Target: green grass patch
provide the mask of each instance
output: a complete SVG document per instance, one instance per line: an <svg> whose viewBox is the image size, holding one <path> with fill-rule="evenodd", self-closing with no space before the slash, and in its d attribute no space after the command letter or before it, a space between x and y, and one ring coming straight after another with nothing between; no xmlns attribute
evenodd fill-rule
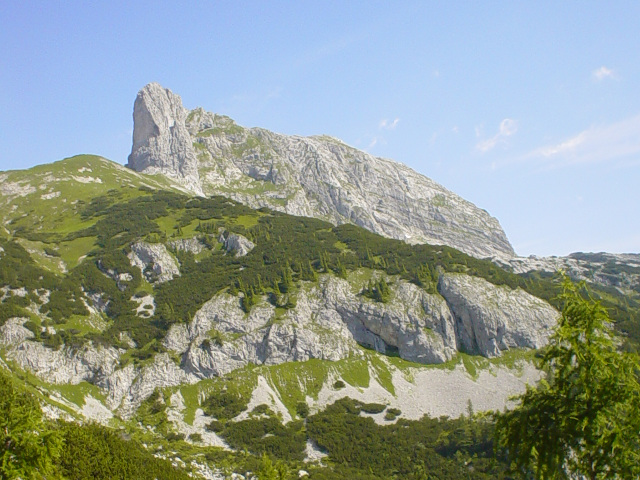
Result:
<svg viewBox="0 0 640 480"><path fill-rule="evenodd" d="M92 236L90 237L80 237L70 241L59 243L59 252L61 257L69 269L73 268L80 263L80 258L88 254L94 247L96 238Z"/></svg>
<svg viewBox="0 0 640 480"><path fill-rule="evenodd" d="M393 384L392 371L389 367L389 365L386 361L386 358L379 355L369 355L368 358L373 373L375 378L382 387L393 395L395 396L395 389Z"/></svg>

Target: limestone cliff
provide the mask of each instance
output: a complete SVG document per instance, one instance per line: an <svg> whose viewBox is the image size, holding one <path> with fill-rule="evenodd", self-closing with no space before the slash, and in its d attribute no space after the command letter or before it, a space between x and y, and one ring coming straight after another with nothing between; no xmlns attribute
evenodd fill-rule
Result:
<svg viewBox="0 0 640 480"><path fill-rule="evenodd" d="M185 123L187 112L183 106L180 97L152 82L139 92L135 102L133 115L134 123L132 152L128 160L128 166L137 171L143 171L147 173L161 173L177 180L196 193L201 193L197 160L189 133L186 128Z"/></svg>
<svg viewBox="0 0 640 480"><path fill-rule="evenodd" d="M512 348L538 348L545 344L559 313L546 303L522 291L493 285L481 279L461 274L447 274L440 276L439 293L429 293L413 284L389 276L391 295L388 303L380 303L359 294L366 283L359 272L353 272L347 280L324 274L317 283L302 282L296 294L296 306L281 313L263 298L247 315L242 309L240 298L223 292L216 295L199 309L191 322L174 324L163 341L164 347L174 354L173 358L166 353L157 354L153 360L140 365L120 364L124 349L87 344L80 348L61 347L58 351L48 348L34 340L31 332L22 326L26 319L12 319L0 328L0 347L5 347L7 358L48 382L56 384L90 382L105 390L107 407L127 417L158 387L169 387L223 375L248 365L277 365L287 362L317 359L335 361L362 354L361 346L423 364L446 362L462 351L490 357Z"/></svg>
<svg viewBox="0 0 640 480"><path fill-rule="evenodd" d="M514 256L514 251L497 220L481 209L406 166L388 159L378 158L326 136L305 137L281 135L262 129L241 127L227 117L207 112L200 108L188 112L182 105L180 97L152 82L139 92L134 107L134 126L133 145L128 167L144 173L161 173L179 181L197 194L221 194L256 208L265 206L294 215L318 217L336 224L353 223L380 234L414 243L444 244L480 258L493 257L508 259Z"/></svg>

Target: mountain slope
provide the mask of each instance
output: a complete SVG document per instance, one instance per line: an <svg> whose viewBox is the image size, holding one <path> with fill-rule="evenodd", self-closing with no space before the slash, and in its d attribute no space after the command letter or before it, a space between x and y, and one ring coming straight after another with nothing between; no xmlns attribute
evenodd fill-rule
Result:
<svg viewBox="0 0 640 480"><path fill-rule="evenodd" d="M128 165L132 169L153 174L160 173L179 181L195 193L222 194L255 208L263 206L295 215L321 218L336 224L353 223L380 234L414 243L445 244L479 258L496 256L509 259L515 254L497 220L480 209L424 176L397 162L372 156L327 136L305 137L280 135L263 129L241 127L227 117L206 112L200 108L190 111L183 107L180 97L152 82L139 92L134 105L134 141Z"/></svg>
<svg viewBox="0 0 640 480"><path fill-rule="evenodd" d="M3 173L4 234L0 241L0 337L5 359L53 384L90 382L102 390L106 407L127 417L158 387L167 388L222 376L251 365L277 365L314 359L336 361L363 356L363 348L425 364L453 361L461 350L492 357L512 348L542 346L558 312L546 303L521 290L529 287L519 278L448 247L415 245L385 238L353 225L334 226L318 219L294 217L267 209L254 210L223 197L202 198L179 194L167 178L140 174L97 157L81 156L26 171Z"/></svg>
<svg viewBox="0 0 640 480"><path fill-rule="evenodd" d="M355 478L352 466L358 465L358 478L387 479L392 469L410 474L413 465L397 435L419 438L436 428L458 432L461 420L435 420L442 415L457 417L470 410L504 409L510 396L540 378L531 361L535 352L522 349L542 347L558 314L550 303L557 292L555 283L533 271L519 276L446 246L416 245L383 237L355 225L336 225L314 218L296 217L265 208L255 210L224 197L195 197L167 177L140 174L96 156L80 156L25 171L0 173L4 227L0 234L0 365L36 394L47 416L81 420L89 419L120 429L119 438L132 437L155 453L210 479L221 479L222 464L242 473L261 467L257 455L264 451L314 478ZM470 429L458 445L448 439L446 449L434 435L432 449L421 450L417 459L448 469L452 478L467 478L468 469L451 458L474 458L479 479L496 478L491 458L490 425L476 425L484 430L481 450L466 448L480 437ZM377 448L391 449L394 466L367 473L367 450L357 446L345 458L345 437L368 443L375 435ZM614 292L605 292L622 315L637 326L637 303ZM323 464L302 464L323 457ZM226 448L251 451L249 456Z"/></svg>

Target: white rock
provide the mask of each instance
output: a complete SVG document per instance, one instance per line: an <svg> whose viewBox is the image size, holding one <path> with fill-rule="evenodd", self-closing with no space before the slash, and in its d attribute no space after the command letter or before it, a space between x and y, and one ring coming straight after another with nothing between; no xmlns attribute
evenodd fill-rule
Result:
<svg viewBox="0 0 640 480"><path fill-rule="evenodd" d="M50 383L59 384L69 383L76 384L85 381L101 386L105 386L107 377L115 371L121 351L114 348L94 347L90 344L76 350L66 347L56 350L50 349L39 343L32 341L24 341L8 352L7 357L16 362L21 368L30 370L42 379Z"/></svg>
<svg viewBox="0 0 640 480"><path fill-rule="evenodd" d="M33 332L23 326L28 319L24 317L14 317L6 320L5 324L0 327L0 346L10 346L19 344L28 339L34 337Z"/></svg>
<svg viewBox="0 0 640 480"><path fill-rule="evenodd" d="M181 182L197 194L222 194L253 207L265 206L294 215L318 217L336 224L354 223L380 234L414 243L427 243L448 245L474 256L508 259L516 255L498 221L486 212L404 165L390 160L374 157L327 136L303 137L282 135L257 128L248 129L238 126L229 118L197 109L187 113L179 96L156 84L149 84L139 92L134 107L134 139L128 166L138 171L149 173L161 173ZM198 143L200 153L196 155L193 143Z"/></svg>
<svg viewBox="0 0 640 480"><path fill-rule="evenodd" d="M466 352L490 357L499 356L501 351L516 347L539 348L545 345L553 328L557 323L559 312L542 300L520 289L512 290L506 286L496 286L481 278L460 274L445 274L440 277L438 289L449 305L456 317L459 346Z"/></svg>
<svg viewBox="0 0 640 480"><path fill-rule="evenodd" d="M399 280L391 285L392 297L389 303L379 303L358 295L349 282L329 275L322 276L317 286L303 286L297 294L297 305L274 323L275 309L265 302L253 307L248 316L242 311L238 298L224 293L215 296L198 311L189 325L174 325L163 342L166 347L182 355L185 371L200 378L222 375L251 363L269 365L312 359L340 360L359 353L358 344L368 346L382 353L396 352L404 359L424 364L441 363L451 359L461 350L486 356L497 356L503 350L517 347L536 348L544 346L559 313L545 302L520 290L512 291L505 287L497 287L481 279L460 275L444 275L439 285L443 296L429 294L415 285ZM215 330L217 338L210 338Z"/></svg>
<svg viewBox="0 0 640 480"><path fill-rule="evenodd" d="M192 253L195 255L197 255L207 248L197 237L193 237L188 239L183 239L173 240L169 242L170 247L178 251L184 251Z"/></svg>
<svg viewBox="0 0 640 480"><path fill-rule="evenodd" d="M165 89L156 83L150 83L139 92L134 104L134 111L133 115L134 123L132 152L129 156L127 165L134 170L152 174L159 173L167 175L183 184L195 192L201 193L196 153L192 145L192 140L186 127L185 123L187 112L183 106L180 97Z"/></svg>
<svg viewBox="0 0 640 480"><path fill-rule="evenodd" d="M128 256L132 265L140 268L141 272L144 274L146 268L150 267L155 275L155 281L162 283L171 280L175 276L181 275L176 261L167 250L163 244L152 244L144 242L138 242L131 245L131 251Z"/></svg>
<svg viewBox="0 0 640 480"><path fill-rule="evenodd" d="M224 244L225 250L230 253L231 252L235 252L235 256L239 257L247 255L254 247L255 249L255 244L242 235L236 234L229 234L226 238L222 234L220 238L220 242Z"/></svg>

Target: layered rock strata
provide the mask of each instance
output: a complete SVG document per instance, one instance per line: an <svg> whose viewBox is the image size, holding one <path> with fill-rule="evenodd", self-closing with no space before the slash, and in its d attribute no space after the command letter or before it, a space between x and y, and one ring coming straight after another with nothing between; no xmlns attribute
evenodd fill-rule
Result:
<svg viewBox="0 0 640 480"><path fill-rule="evenodd" d="M161 173L179 181L197 194L222 194L255 208L267 207L295 215L322 218L335 224L353 223L385 236L410 242L448 245L476 257L497 257L505 260L514 256L514 252L498 221L486 212L404 165L391 160L375 157L328 136L303 137L282 135L258 128L243 128L227 117L207 112L199 108L188 112L182 105L180 97L152 82L139 92L134 107L134 139L128 166L137 171L148 173Z"/></svg>

